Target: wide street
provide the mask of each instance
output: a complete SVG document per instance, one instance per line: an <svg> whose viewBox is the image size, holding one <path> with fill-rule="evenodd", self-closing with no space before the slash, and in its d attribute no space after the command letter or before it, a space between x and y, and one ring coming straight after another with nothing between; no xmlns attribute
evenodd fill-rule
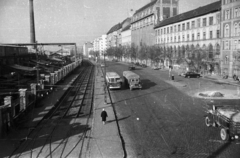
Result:
<svg viewBox="0 0 240 158"><path fill-rule="evenodd" d="M240 154L240 145L236 140L229 143L220 140L219 128L206 127L204 120L205 111L208 104L228 104L239 105L239 100L224 100L218 101L200 98L193 96L198 92L210 90L233 90L237 87L225 84L221 84L202 78L184 78L175 74L175 80L171 81L169 78L169 72L162 70L152 70L149 68L141 68L139 67L133 71L140 75L143 86L142 90L137 89L132 91L125 87L120 90L111 90L111 96L117 112L117 117L119 121L121 133L124 140L127 157L141 157L145 158L150 157L157 157L161 158L168 157L206 157L237 158ZM128 69L128 65L117 62L106 62L106 71L114 71L118 73L122 76L122 72Z"/></svg>

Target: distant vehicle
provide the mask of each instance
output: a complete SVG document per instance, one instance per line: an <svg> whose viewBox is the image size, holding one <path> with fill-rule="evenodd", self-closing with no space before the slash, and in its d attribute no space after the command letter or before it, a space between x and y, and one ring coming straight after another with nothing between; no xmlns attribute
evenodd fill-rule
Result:
<svg viewBox="0 0 240 158"><path fill-rule="evenodd" d="M135 66L132 64L130 64L128 68L130 70L135 70Z"/></svg>
<svg viewBox="0 0 240 158"><path fill-rule="evenodd" d="M154 65L154 66L151 67L151 69L155 70L159 70L160 68Z"/></svg>
<svg viewBox="0 0 240 158"><path fill-rule="evenodd" d="M146 68L148 66L145 64L141 64L141 67Z"/></svg>
<svg viewBox="0 0 240 158"><path fill-rule="evenodd" d="M116 59L112 59L113 62L118 62L118 60Z"/></svg>
<svg viewBox="0 0 240 158"><path fill-rule="evenodd" d="M195 78L193 77L199 78L201 75L197 73L193 72L188 72L184 74L185 78Z"/></svg>
<svg viewBox="0 0 240 158"><path fill-rule="evenodd" d="M139 62L136 62L135 65L140 66Z"/></svg>
<svg viewBox="0 0 240 158"><path fill-rule="evenodd" d="M205 117L205 123L207 127L214 126L212 127L217 127L221 128L220 131L220 136L222 140L227 141L231 138L235 139L239 139L240 135L240 112L237 110L227 106L221 106L221 107L213 105L212 107L207 110L207 114Z"/></svg>
<svg viewBox="0 0 240 158"><path fill-rule="evenodd" d="M122 80L120 76L121 75L119 75L115 72L106 72L106 79L107 85L109 88L110 89L120 89L122 84Z"/></svg>
<svg viewBox="0 0 240 158"><path fill-rule="evenodd" d="M142 89L141 81L140 80L140 76L135 73L131 71L123 71L124 82L129 86L130 90L132 90L136 88Z"/></svg>

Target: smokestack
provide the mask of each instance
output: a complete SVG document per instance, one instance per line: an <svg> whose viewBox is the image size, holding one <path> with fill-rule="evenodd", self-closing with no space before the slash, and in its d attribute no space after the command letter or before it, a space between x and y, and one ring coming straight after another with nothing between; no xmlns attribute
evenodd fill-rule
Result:
<svg viewBox="0 0 240 158"><path fill-rule="evenodd" d="M34 0L29 0L29 4L30 14L30 43L36 43L35 35L35 31L34 16L33 1ZM36 45L32 48L35 48L36 50Z"/></svg>

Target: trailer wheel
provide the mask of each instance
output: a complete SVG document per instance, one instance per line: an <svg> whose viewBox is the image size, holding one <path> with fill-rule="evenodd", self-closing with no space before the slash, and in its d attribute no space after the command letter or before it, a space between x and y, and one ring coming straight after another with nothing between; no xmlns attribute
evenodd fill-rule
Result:
<svg viewBox="0 0 240 158"><path fill-rule="evenodd" d="M229 131L227 129L221 128L220 132L220 136L222 140L227 141L229 140L230 136L229 135Z"/></svg>
<svg viewBox="0 0 240 158"><path fill-rule="evenodd" d="M205 123L207 127L210 127L212 125L210 120L208 116L206 117L205 118Z"/></svg>

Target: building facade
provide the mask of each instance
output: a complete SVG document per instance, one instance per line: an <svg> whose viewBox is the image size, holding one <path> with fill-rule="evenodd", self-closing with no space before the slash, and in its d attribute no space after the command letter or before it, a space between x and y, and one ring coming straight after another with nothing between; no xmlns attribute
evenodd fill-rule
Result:
<svg viewBox="0 0 240 158"><path fill-rule="evenodd" d="M232 77L235 73L235 75L240 76L240 1L238 0L222 0L221 21L222 42L221 43L221 64L222 74L229 75L227 76Z"/></svg>
<svg viewBox="0 0 240 158"><path fill-rule="evenodd" d="M122 27L121 23L119 23L115 25L107 32L107 48L114 47L121 45L121 31Z"/></svg>
<svg viewBox="0 0 240 158"><path fill-rule="evenodd" d="M136 46L147 45L154 45L155 43L154 25L158 23L160 21L167 18L174 16L178 14L178 0L154 0L149 3L136 11L131 20L132 40L132 41Z"/></svg>
<svg viewBox="0 0 240 158"><path fill-rule="evenodd" d="M131 18L128 18L122 22L121 38L121 45L124 46L131 45Z"/></svg>
<svg viewBox="0 0 240 158"><path fill-rule="evenodd" d="M211 71L215 73L219 73L220 69L219 63L220 57L220 46L221 42L220 35L220 18L221 2L219 1L202 7L186 12L170 18L164 20L155 26L155 34L156 36L155 41L156 45L160 46L164 53L168 54L168 57L164 59L165 66L179 64L178 62L182 60L182 62L189 62L189 59L198 59L205 62L205 67L201 68L197 63L193 64L193 68L202 69Z"/></svg>
<svg viewBox="0 0 240 158"><path fill-rule="evenodd" d="M84 43L83 48L83 55L87 57L89 57L89 49L90 47L93 51L93 43L89 42L85 42L87 43Z"/></svg>

